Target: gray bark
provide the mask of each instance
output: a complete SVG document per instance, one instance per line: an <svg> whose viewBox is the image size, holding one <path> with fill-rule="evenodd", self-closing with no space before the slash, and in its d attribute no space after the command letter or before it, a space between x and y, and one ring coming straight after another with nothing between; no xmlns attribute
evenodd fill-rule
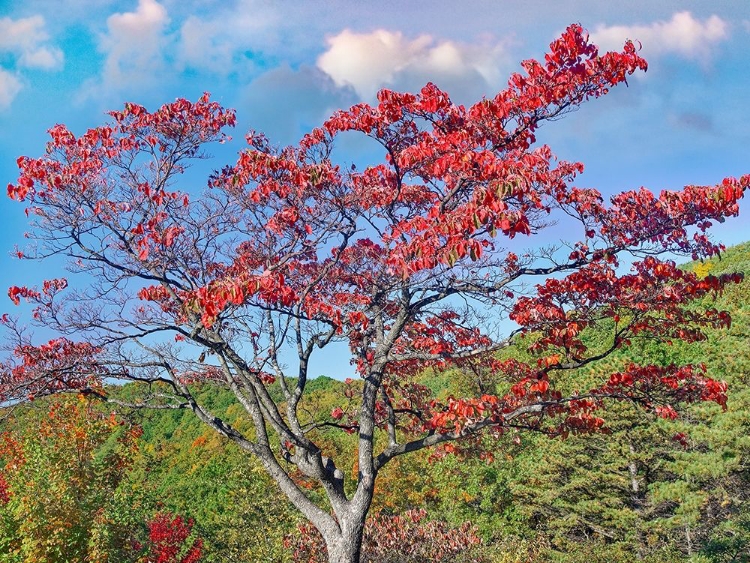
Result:
<svg viewBox="0 0 750 563"><path fill-rule="evenodd" d="M361 550L364 525L364 515L358 516L353 514L351 518L345 518L340 524L339 531L328 535L324 534L327 546L329 563L360 563Z"/></svg>

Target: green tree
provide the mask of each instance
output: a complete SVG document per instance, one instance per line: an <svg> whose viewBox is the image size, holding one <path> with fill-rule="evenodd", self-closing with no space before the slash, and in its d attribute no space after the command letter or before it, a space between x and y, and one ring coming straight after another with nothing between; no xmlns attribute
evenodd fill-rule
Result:
<svg viewBox="0 0 750 563"><path fill-rule="evenodd" d="M132 557L138 530L142 527L148 502L139 488L128 482L128 473L137 451L138 427L128 425L113 414L104 411L81 396L77 398L62 398L26 416L0 437L0 464L5 487L5 498L0 510L0 551L5 561L23 563L39 562L62 563L77 561L96 563L126 561Z"/></svg>

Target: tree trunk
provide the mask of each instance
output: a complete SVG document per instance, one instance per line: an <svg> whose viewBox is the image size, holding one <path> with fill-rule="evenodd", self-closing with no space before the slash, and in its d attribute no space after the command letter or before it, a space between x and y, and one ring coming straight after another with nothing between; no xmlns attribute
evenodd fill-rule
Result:
<svg viewBox="0 0 750 563"><path fill-rule="evenodd" d="M360 547L355 544L348 544L343 541L341 541L328 548L328 559L329 563L360 563Z"/></svg>
<svg viewBox="0 0 750 563"><path fill-rule="evenodd" d="M325 540L328 553L328 559L329 563L360 563L361 552L364 526L363 522L350 521L344 520L341 524L341 534L336 534L331 537L324 535Z"/></svg>

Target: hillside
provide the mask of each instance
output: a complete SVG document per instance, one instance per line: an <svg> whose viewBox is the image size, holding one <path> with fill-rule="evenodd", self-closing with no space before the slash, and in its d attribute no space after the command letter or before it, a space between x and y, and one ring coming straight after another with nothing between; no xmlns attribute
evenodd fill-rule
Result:
<svg viewBox="0 0 750 563"><path fill-rule="evenodd" d="M417 507L426 507L430 516L457 524L469 520L478 525L486 542L505 546L541 543L550 547L545 557L563 561L592 560L592 553L602 561L628 560L634 548L661 561L672 556L681 561L690 553L722 551L726 538L738 542L747 520L748 455L750 451L750 348L746 345L750 327L750 282L729 287L712 306L730 311L734 322L729 330L709 332L707 341L689 346L676 342L667 347L646 342L594 369L604 370L635 357L661 363L706 363L710 374L730 383L730 399L726 413L714 405L696 405L684 419L646 427L642 414L623 407L608 419L615 433L609 436L551 441L542 437L525 437L519 446L502 439L494 463L448 457L431 463L427 454L400 461L386 470L375 509L398 512ZM215 508L242 493L242 509L254 514L247 483L239 484L248 473L230 469L232 455L187 413L163 415L159 412L142 420L149 448L160 453L160 492L178 508L189 511L209 529L218 518ZM745 243L706 263L689 263L684 266L702 275L740 271L750 276L750 243ZM325 378L315 381L315 403L335 405L334 392L342 383ZM434 389L459 394L466 381L427 373L423 379ZM332 447L344 450L347 435L331 435ZM678 431L690 437L687 449L671 439ZM291 525L296 519L278 510L280 525ZM236 482L221 479L221 490L215 490L218 474L240 479ZM204 502L190 506L197 490ZM581 542L594 544L594 550L581 548ZM264 479L251 464L254 479ZM639 491L632 489L634 469ZM217 533L221 538L228 533L225 527Z"/></svg>
<svg viewBox="0 0 750 563"><path fill-rule="evenodd" d="M456 526L468 520L475 524L484 546L454 561L493 561L626 562L636 557L646 561L747 561L750 556L750 316L750 280L730 287L710 306L730 311L733 321L730 330L709 332L706 341L689 346L677 341L668 346L638 341L631 349L591 369L590 375L612 369L631 359L661 363L705 363L711 376L728 381L730 389L726 412L713 404L695 405L678 421L653 420L653 416L622 404L607 413L611 434L555 440L527 434L518 442L509 434L494 443L494 461L467 459L451 455L433 458L429 452L399 459L383 471L374 510L394 515L415 508L425 508L429 517ZM236 448L216 436L186 410L121 412L120 416L139 425L144 430L122 486L142 492L142 509L166 509L195 519L195 530L204 540L204 562L286 561L283 537L295 534L298 518L255 461L245 458ZM750 277L750 242L728 249L721 259L684 265L700 275L739 271ZM242 426L240 409L230 393L204 384L199 392L215 412ZM310 404L324 410L336 406L336 392L344 383L327 378L312 381ZM427 373L421 379L437 392L458 394L473 382L466 377ZM6 422L6 430L23 433L36 424L47 405L39 400L35 407ZM332 451L345 452L351 449L354 439L342 432L323 432L323 441ZM123 396L139 393L133 386L111 390ZM525 355L524 351L514 347L504 355Z"/></svg>

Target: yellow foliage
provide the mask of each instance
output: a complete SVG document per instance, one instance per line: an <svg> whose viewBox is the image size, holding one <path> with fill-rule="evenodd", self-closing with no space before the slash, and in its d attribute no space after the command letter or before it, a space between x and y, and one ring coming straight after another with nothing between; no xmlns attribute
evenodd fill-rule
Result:
<svg viewBox="0 0 750 563"><path fill-rule="evenodd" d="M705 278L710 272L713 268L714 264L711 262L696 262L693 268L694 273L700 278Z"/></svg>

